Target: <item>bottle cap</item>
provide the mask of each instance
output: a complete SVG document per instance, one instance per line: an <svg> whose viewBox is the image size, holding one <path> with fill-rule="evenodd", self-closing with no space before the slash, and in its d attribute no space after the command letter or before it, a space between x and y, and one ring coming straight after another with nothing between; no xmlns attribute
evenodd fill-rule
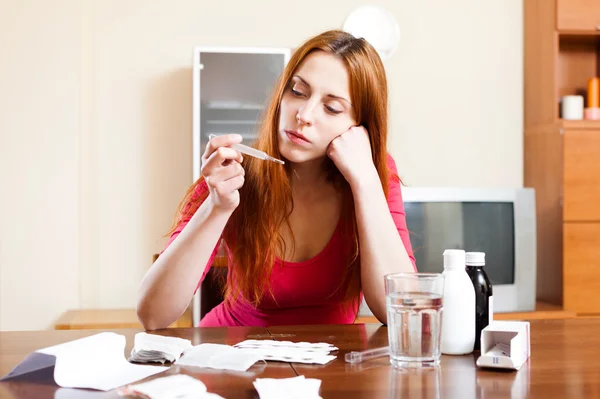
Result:
<svg viewBox="0 0 600 399"><path fill-rule="evenodd" d="M466 255L466 265L469 266L485 266L485 253L483 252L467 252Z"/></svg>
<svg viewBox="0 0 600 399"><path fill-rule="evenodd" d="M444 269L452 270L463 269L464 271L466 265L465 260L465 250L448 249L443 252L444 264Z"/></svg>

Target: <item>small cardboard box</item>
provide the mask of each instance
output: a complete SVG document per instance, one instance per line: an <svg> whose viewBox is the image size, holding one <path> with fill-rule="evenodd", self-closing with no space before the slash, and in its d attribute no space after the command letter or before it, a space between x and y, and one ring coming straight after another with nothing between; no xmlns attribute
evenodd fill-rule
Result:
<svg viewBox="0 0 600 399"><path fill-rule="evenodd" d="M522 365L526 362L530 355L530 323L523 321L495 321L482 330L481 335L481 355L477 360L476 364L480 367L501 368L519 370ZM495 349L497 344L506 349L504 352Z"/></svg>

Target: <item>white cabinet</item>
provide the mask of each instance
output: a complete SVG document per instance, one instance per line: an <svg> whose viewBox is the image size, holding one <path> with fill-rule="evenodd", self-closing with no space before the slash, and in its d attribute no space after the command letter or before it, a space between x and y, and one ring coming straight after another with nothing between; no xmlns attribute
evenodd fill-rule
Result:
<svg viewBox="0 0 600 399"><path fill-rule="evenodd" d="M257 130L266 105L276 82L290 58L291 49L283 48L210 47L195 47L194 52L193 79L193 182L200 177L201 158L210 134L238 133L242 135L245 144L251 144L256 137ZM203 283L192 300L193 323L195 327L200 322L201 308L201 292L203 288L211 290L211 285ZM212 275L207 275L205 281L210 279Z"/></svg>
<svg viewBox="0 0 600 399"><path fill-rule="evenodd" d="M207 47L195 47L194 52L193 85L193 173L194 182L200 175L200 160L210 134L238 133L242 135L246 144L251 143L256 137L257 128L275 83L290 58L290 49L284 48Z"/></svg>

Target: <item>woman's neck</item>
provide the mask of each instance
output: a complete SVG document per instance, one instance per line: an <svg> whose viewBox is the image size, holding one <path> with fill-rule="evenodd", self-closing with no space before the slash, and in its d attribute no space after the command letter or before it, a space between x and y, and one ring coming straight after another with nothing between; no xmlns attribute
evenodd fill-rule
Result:
<svg viewBox="0 0 600 399"><path fill-rule="evenodd" d="M325 160L324 157L305 162L292 164L292 186L319 186L327 182L327 173L325 170Z"/></svg>
<svg viewBox="0 0 600 399"><path fill-rule="evenodd" d="M327 173L325 169L325 158L320 158L305 162L291 164L292 174L291 172L292 186L295 189L299 189L303 191L309 188L317 188L322 187L327 184Z"/></svg>

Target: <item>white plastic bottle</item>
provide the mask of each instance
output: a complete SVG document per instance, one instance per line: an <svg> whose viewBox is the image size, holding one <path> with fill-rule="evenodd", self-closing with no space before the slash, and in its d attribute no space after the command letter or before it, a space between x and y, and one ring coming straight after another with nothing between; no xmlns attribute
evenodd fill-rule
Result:
<svg viewBox="0 0 600 399"><path fill-rule="evenodd" d="M443 255L444 259L444 269L443 273L445 277L443 301L443 309L441 337L441 353L449 355L461 355L473 352L475 340L475 312L476 308L474 287L466 271L465 250L445 250Z"/></svg>

